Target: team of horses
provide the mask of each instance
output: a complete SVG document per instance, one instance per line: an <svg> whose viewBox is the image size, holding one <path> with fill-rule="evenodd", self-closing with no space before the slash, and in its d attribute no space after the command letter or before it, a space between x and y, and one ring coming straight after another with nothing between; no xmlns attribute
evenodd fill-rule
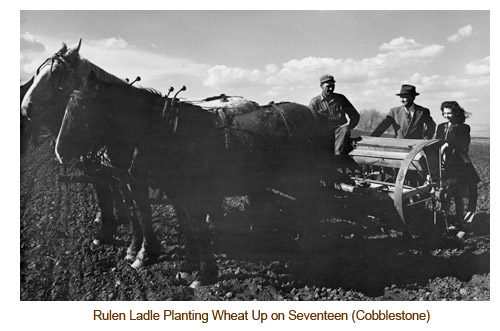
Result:
<svg viewBox="0 0 500 331"><path fill-rule="evenodd" d="M55 154L61 164L68 165L78 162L100 165L87 171L96 178L95 187L102 217L96 243L113 243L113 236L116 230L116 209L125 210L133 233L126 257L136 269L154 262L161 252L151 223L152 211L149 199L149 187L153 182L173 201L178 221L184 225L188 252L182 274L188 282L209 283L217 279L217 266L214 258L209 229L206 220L207 214L216 221L222 214L223 197L241 194L248 195L251 203L263 198L270 187L292 194L298 203L307 203L308 195L306 187L317 184L328 175L324 173L325 165L334 163L326 126L310 108L300 104L285 102L256 107L248 112L238 112L231 114L224 110L208 111L199 105L163 95L157 90L134 86L106 72L79 55L81 40L75 48L69 48L65 45L39 67L21 103L22 116L32 125L31 132L35 132L43 125L56 135ZM123 201L132 201L128 206L123 206Z"/></svg>

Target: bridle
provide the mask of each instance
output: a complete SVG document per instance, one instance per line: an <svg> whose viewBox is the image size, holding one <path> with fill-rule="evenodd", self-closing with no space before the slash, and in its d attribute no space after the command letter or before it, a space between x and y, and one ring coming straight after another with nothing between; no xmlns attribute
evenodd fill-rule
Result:
<svg viewBox="0 0 500 331"><path fill-rule="evenodd" d="M116 179L122 179L124 175L123 171L116 167L115 160L108 153L108 146L104 144L100 136L94 134L101 129L92 129L94 121L100 121L92 118L94 111L90 107L98 107L95 112L101 114L101 108L106 106L92 95L87 94L86 92L74 91L71 95L67 110L65 116L65 120L69 126L73 126L79 128L72 135L73 139L72 144L78 151L80 159L77 163L73 164L73 168L81 171L88 176L93 176L104 171L110 171L109 174Z"/></svg>
<svg viewBox="0 0 500 331"><path fill-rule="evenodd" d="M54 94L68 94L72 92L72 90L69 77L74 75L76 79L82 80L78 73L74 73L75 69L71 65L64 57L62 52L58 52L44 61L38 68L36 72L36 76L39 76L40 70L46 66L50 65L50 75L52 76L54 69L55 61L59 62L68 73L67 75L60 75L61 77L56 83L54 79L50 79L52 88Z"/></svg>

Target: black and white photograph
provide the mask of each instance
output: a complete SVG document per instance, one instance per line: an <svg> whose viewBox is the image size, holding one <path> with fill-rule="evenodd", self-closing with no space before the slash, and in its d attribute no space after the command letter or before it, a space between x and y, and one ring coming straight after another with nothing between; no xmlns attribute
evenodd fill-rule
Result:
<svg viewBox="0 0 500 331"><path fill-rule="evenodd" d="M177 303L210 302L212 307L250 303L255 314L255 302L273 302L267 313L285 309L288 320L302 320L284 305L323 301L325 309L303 308L321 320L343 309L334 302L358 302L379 312L376 302L429 302L397 315L414 323L437 302L462 302L458 311L465 311L475 302L490 303L490 41L494 39L489 9L329 9L316 8L295 10L197 9L20 9L20 57L19 298L20 302L94 302L85 314L87 321L115 320L113 313L127 312L126 320L132 319L132 308L101 305L122 302L168 302L171 310ZM184 305L161 318L196 320L200 327L205 314ZM235 309L233 319L245 319L245 308ZM363 315L366 321L382 315Z"/></svg>

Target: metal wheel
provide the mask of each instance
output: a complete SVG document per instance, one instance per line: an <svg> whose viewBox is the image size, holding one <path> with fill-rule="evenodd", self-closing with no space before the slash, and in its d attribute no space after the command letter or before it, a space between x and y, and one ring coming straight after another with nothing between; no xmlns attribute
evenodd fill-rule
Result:
<svg viewBox="0 0 500 331"><path fill-rule="evenodd" d="M361 167L361 175L353 178L356 183L356 187L363 187L365 192L383 199L390 198L399 219L403 224L405 233L419 234L432 229L432 225L437 224L438 212L441 207L440 202L444 189L443 173L442 169L443 163L441 147L444 142L435 139L431 140L397 139L392 138L364 137L354 151L350 154Z"/></svg>
<svg viewBox="0 0 500 331"><path fill-rule="evenodd" d="M453 221L462 222L466 203L470 169L471 164L466 155L461 155L463 162L458 159L447 165L445 161L447 146L444 141L435 139L427 140L402 139L375 137L364 137L350 154L360 167L351 178L354 184L342 185L342 189L349 192L357 192L386 200L390 199L396 213L403 226L405 233L420 236L443 231Z"/></svg>
<svg viewBox="0 0 500 331"><path fill-rule="evenodd" d="M424 140L413 147L413 148L403 161L399 169L395 183L394 192L394 205L400 218L404 225L406 231L413 233L421 233L431 230L429 226L437 226L438 218L438 212L441 208L441 201L445 192L445 182L443 178L441 148L443 142L439 140Z"/></svg>

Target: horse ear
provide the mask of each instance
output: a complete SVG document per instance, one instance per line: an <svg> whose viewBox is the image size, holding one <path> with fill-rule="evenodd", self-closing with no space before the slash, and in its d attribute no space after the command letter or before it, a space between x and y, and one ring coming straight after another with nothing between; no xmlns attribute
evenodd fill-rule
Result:
<svg viewBox="0 0 500 331"><path fill-rule="evenodd" d="M56 53L58 53L62 54L66 52L68 48L67 47L66 43L62 42L60 50Z"/></svg>
<svg viewBox="0 0 500 331"><path fill-rule="evenodd" d="M81 37L79 41L79 42L75 50L76 53L78 53L81 45L82 39Z"/></svg>
<svg viewBox="0 0 500 331"><path fill-rule="evenodd" d="M69 48L66 54L68 57L75 58L79 58L79 51L81 44L82 39L80 38L78 45L74 48Z"/></svg>

